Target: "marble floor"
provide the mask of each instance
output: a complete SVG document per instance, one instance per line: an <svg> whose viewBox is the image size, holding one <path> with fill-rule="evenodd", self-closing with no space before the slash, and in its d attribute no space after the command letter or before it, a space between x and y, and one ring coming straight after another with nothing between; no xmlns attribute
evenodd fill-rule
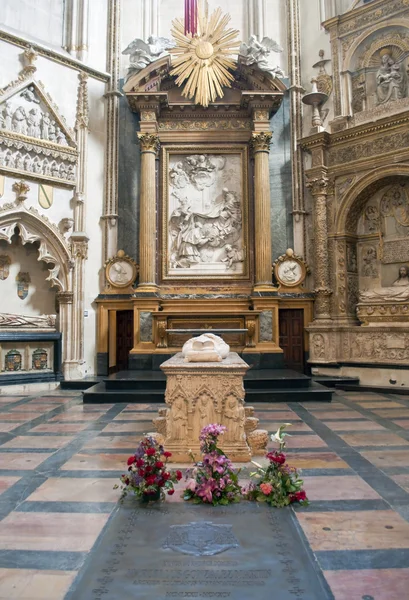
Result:
<svg viewBox="0 0 409 600"><path fill-rule="evenodd" d="M119 497L119 491L113 488L140 436L148 430L159 405L140 404L90 405L83 406L79 392L50 391L33 395L14 394L4 388L0 400L0 600L62 600L75 588L77 575L106 525ZM336 600L401 600L408 597L409 581L409 397L390 394L336 392L332 404L265 404L255 405L262 426L272 432L285 420L293 424L288 446L289 462L302 469L311 507L296 509L297 519ZM182 501L177 493L169 499L172 503Z"/></svg>

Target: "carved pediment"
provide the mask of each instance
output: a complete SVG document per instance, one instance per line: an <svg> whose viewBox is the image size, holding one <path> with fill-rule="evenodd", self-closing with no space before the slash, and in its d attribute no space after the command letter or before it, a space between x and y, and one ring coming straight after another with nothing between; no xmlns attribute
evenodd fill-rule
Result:
<svg viewBox="0 0 409 600"><path fill-rule="evenodd" d="M194 100L188 100L182 96L180 88L176 85L176 78L171 76L171 57L167 55L153 62L130 78L124 85L123 90L127 96L131 107L135 112L139 112L137 103L143 97L146 104L155 98L163 107L181 105L185 111L189 106L200 112L201 107L196 107ZM253 93L258 94L265 93L270 99L273 95L276 99L277 109L281 103L282 97L287 88L282 79L276 77L254 65L246 66L239 56L234 73L234 81L231 88L223 88L225 93L223 99L218 98L212 105L216 107L225 105L247 107L249 94Z"/></svg>
<svg viewBox="0 0 409 600"><path fill-rule="evenodd" d="M17 80L12 82L0 90L0 170L17 174L29 174L38 179L53 179L74 186L75 176L75 167L78 155L75 138L74 131L68 127L64 118L61 114L42 84L34 79L35 66L31 66L24 69Z"/></svg>

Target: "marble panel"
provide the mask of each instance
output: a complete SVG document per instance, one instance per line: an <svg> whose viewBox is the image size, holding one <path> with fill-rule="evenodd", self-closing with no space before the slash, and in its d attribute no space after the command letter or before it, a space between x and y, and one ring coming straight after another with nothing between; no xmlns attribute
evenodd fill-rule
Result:
<svg viewBox="0 0 409 600"><path fill-rule="evenodd" d="M136 114L131 112L126 98L121 98L119 104L119 149L118 172L118 246L138 262L139 258L138 240L139 230L139 196L140 174L140 151L136 133L139 128L139 120Z"/></svg>
<svg viewBox="0 0 409 600"><path fill-rule="evenodd" d="M140 312L140 342L153 342L152 323L153 321L151 312Z"/></svg>
<svg viewBox="0 0 409 600"><path fill-rule="evenodd" d="M260 342L271 342L273 334L273 316L272 311L262 311L259 317L260 329L260 334L259 336Z"/></svg>

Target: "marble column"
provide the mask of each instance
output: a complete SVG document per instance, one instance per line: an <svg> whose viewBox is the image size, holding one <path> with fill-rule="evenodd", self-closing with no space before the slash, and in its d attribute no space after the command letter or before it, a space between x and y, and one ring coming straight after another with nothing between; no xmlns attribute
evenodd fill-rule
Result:
<svg viewBox="0 0 409 600"><path fill-rule="evenodd" d="M328 179L325 175L314 178L310 178L307 182L307 186L310 190L314 200L313 207L314 241L314 268L315 292L316 296L314 308L315 314L315 320L330 320L331 298L332 293L330 287L329 264L328 239L327 214L327 205Z"/></svg>
<svg viewBox="0 0 409 600"><path fill-rule="evenodd" d="M254 203L255 225L255 280L254 291L270 291L274 288L272 284L272 260L270 204L270 184L269 161L269 152L272 136L272 132L262 132L258 133L253 133L251 143L254 159Z"/></svg>
<svg viewBox="0 0 409 600"><path fill-rule="evenodd" d="M157 289L156 278L156 239L157 235L156 224L156 207L157 203L156 192L156 157L159 150L160 144L158 136L152 133L139 133L138 136L141 147L141 176L140 199L140 222L139 245L139 256L140 268L138 292L155 292Z"/></svg>

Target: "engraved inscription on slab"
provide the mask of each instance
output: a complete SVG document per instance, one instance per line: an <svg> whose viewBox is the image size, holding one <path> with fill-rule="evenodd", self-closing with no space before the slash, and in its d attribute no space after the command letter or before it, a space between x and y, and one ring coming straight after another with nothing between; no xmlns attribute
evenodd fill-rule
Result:
<svg viewBox="0 0 409 600"><path fill-rule="evenodd" d="M392 241L385 241L383 247L382 263L386 264L390 264L404 262L409 261L409 241L408 237L403 239L399 239Z"/></svg>
<svg viewBox="0 0 409 600"><path fill-rule="evenodd" d="M229 549L238 547L239 545L237 540L233 534L231 525L218 525L211 522L191 522L185 525L172 525L170 528L170 533L163 548L169 548L180 553L198 556L212 556L223 552Z"/></svg>

